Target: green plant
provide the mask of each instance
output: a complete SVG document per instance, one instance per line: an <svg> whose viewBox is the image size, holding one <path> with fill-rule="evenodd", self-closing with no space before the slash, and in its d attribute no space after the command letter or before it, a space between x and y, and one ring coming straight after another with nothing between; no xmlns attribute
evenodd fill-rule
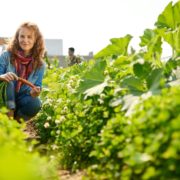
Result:
<svg viewBox="0 0 180 180"><path fill-rule="evenodd" d="M0 107L4 106L5 101L6 97L6 93L5 88L6 90L7 83L5 82L0 81Z"/></svg>
<svg viewBox="0 0 180 180"><path fill-rule="evenodd" d="M15 121L11 119L10 119L5 115L3 114L7 111L5 109L1 109L0 118L0 153L0 179L13 179L22 180L26 179L33 180L40 179L44 180L49 178L52 179L57 179L56 169L53 162L50 162L47 158L43 157L40 156L39 153L35 152L33 147L34 147L33 143L28 143L25 141L26 135L22 132L24 127L24 125L20 125Z"/></svg>
<svg viewBox="0 0 180 180"><path fill-rule="evenodd" d="M90 155L98 159L96 162L89 170L89 179L162 179L179 179L180 173L179 165L180 161L180 119L179 110L180 112L180 88L164 89L161 95L151 97L136 107L136 112L130 117L126 117L118 115L114 118L108 121L107 125L102 129L102 133L100 135L101 139L99 143L95 145L95 148Z"/></svg>
<svg viewBox="0 0 180 180"><path fill-rule="evenodd" d="M141 37L140 51L133 50L129 51L129 45L132 35L127 35L121 38L114 38L110 40L110 44L97 54L93 60L77 65L63 69L54 67L48 70L45 78L43 82L45 86L41 98L43 102L42 110L36 118L36 126L39 132L41 142L46 148L47 152L56 154L60 159L60 163L62 167L74 171L78 169L91 167L88 178L113 179L121 178L126 179L136 179L141 178L148 179L170 177L176 179L179 175L177 169L170 165L169 169L169 161L176 166L179 161L178 155L172 161L167 158L167 164L163 164L164 160L157 148L150 153L151 142L147 140L147 144L142 144L148 139L154 138L158 134L158 130L163 133L172 130L172 134L168 132L167 137L159 137L157 145L152 146L163 147L160 151L164 152L164 143L170 148L173 141L169 139L176 130L172 124L167 128L163 128L163 122L166 126L172 121L176 124L179 120L179 109L178 92L180 83L179 68L180 60L178 54L179 52L177 44L179 37L178 31L179 25L177 10L179 6L179 2L175 4L170 3L158 18L155 29L146 29ZM165 63L162 59L162 46L164 42L168 42L172 47L174 54ZM168 20L168 15L174 18L175 25L169 28L168 23L172 24L172 19ZM169 33L178 33L171 39L164 37ZM177 155L179 152L179 148L175 149ZM154 168L159 168L156 173ZM165 99L171 94L171 98ZM167 114L176 114L173 116ZM172 43L176 42L176 46ZM160 113L162 117L157 114Z"/></svg>

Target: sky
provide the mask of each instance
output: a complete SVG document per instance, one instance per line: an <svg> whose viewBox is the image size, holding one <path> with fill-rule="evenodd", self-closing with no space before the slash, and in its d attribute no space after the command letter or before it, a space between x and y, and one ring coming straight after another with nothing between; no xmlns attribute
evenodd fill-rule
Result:
<svg viewBox="0 0 180 180"><path fill-rule="evenodd" d="M163 10L170 0L33 0L29 1L25 0L0 0L0 37L12 37L20 24L25 21L31 21L37 23L40 29L43 34L44 38L52 38L63 39L63 54L67 54L68 48L72 46L76 49L76 54L86 55L92 51L96 53L107 45L109 44L109 39L117 37L122 37L129 33L134 37L132 41L132 46L136 48L139 42L139 36L141 36L146 28L153 28L158 16ZM165 52L167 53L170 51L166 45ZM176 0L172 2L177 2Z"/></svg>

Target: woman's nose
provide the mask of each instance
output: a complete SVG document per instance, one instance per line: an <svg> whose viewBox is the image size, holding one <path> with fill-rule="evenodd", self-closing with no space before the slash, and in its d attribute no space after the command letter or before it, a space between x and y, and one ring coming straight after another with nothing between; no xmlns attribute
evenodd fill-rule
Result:
<svg viewBox="0 0 180 180"><path fill-rule="evenodd" d="M28 38L24 37L23 41L26 42L28 42Z"/></svg>

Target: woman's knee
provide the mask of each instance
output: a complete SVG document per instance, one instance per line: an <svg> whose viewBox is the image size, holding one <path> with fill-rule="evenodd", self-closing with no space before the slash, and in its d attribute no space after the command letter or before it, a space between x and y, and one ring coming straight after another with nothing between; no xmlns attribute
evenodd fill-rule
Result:
<svg viewBox="0 0 180 180"><path fill-rule="evenodd" d="M32 98L27 104L26 108L30 110L28 111L30 115L34 116L35 115L40 111L41 107L41 102L39 98Z"/></svg>
<svg viewBox="0 0 180 180"><path fill-rule="evenodd" d="M32 98L34 99L32 104L30 105L31 107L34 111L36 113L40 111L42 105L40 99L38 98Z"/></svg>
<svg viewBox="0 0 180 180"><path fill-rule="evenodd" d="M40 111L41 107L41 102L39 98L30 98L28 102L18 109L17 110L17 116L20 116L26 120L32 117L33 117Z"/></svg>

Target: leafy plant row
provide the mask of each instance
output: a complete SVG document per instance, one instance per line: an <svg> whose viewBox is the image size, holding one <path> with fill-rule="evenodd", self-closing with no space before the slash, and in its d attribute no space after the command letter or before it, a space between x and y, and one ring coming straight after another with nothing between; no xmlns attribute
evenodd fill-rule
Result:
<svg viewBox="0 0 180 180"><path fill-rule="evenodd" d="M93 60L66 69L52 68L48 70L44 82L45 88L42 95L43 104L42 111L37 115L36 124L41 138L41 142L46 144L46 149L56 154L60 160L62 167L72 170L88 168L88 179L178 179L179 175L180 145L179 136L180 104L179 99L180 72L179 68L180 62L180 16L179 12L180 6L179 0L176 4L170 3L159 16L154 29L146 29L140 39L141 51L136 51L128 46L133 36L129 35L119 38L114 38L110 40L110 44L95 55ZM162 60L163 43L168 43L172 50L172 56L166 61Z"/></svg>

